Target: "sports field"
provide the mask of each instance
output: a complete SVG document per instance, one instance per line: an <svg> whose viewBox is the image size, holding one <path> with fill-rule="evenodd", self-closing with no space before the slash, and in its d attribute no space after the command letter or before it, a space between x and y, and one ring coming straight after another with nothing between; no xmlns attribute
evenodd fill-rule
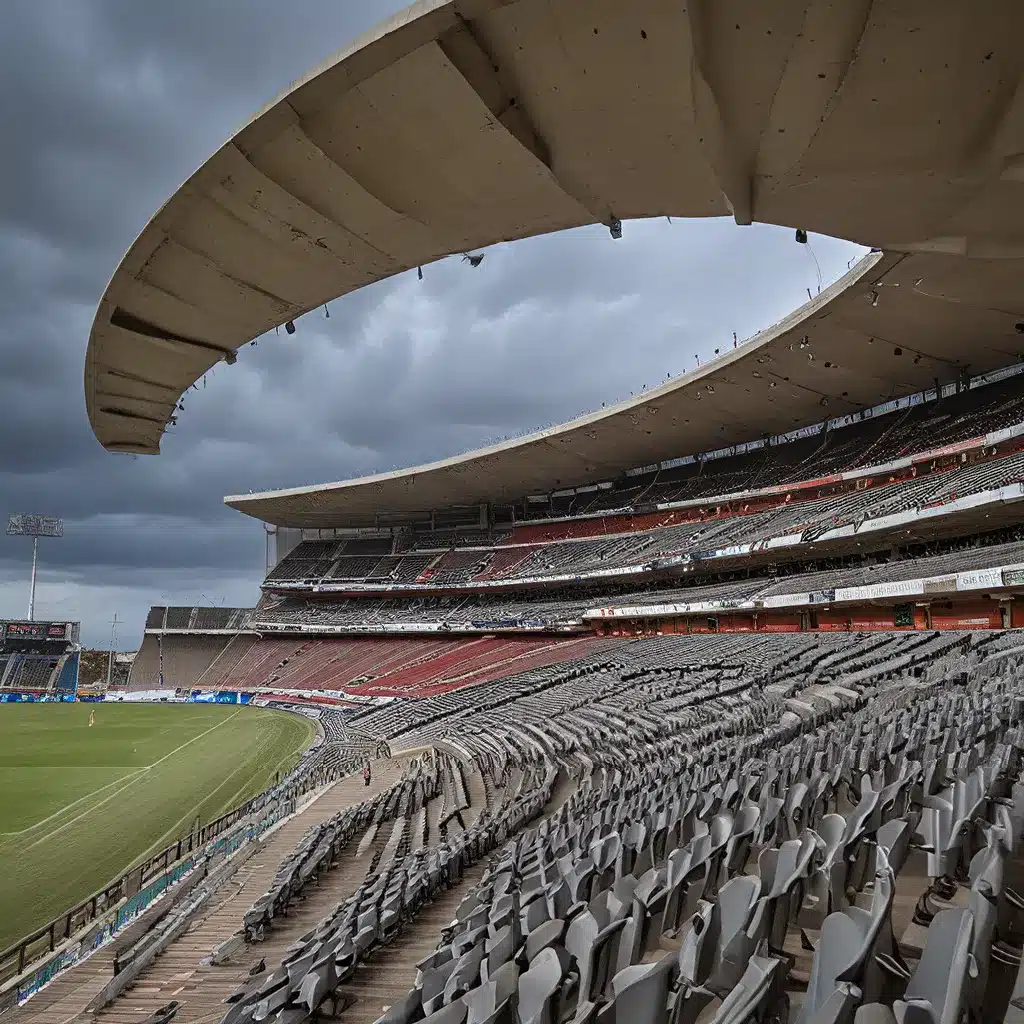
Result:
<svg viewBox="0 0 1024 1024"><path fill-rule="evenodd" d="M1 704L0 709L0 951L106 885L134 863L190 832L197 817L206 823L265 788L279 770L289 769L314 736L314 725L299 715L231 705L157 704ZM90 711L95 711L95 725L88 726Z"/></svg>

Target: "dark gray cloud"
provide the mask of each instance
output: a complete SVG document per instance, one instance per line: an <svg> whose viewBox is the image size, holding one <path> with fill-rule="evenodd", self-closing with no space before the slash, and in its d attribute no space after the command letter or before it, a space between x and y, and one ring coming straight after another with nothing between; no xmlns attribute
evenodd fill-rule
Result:
<svg viewBox="0 0 1024 1024"><path fill-rule="evenodd" d="M168 4L99 0L6 0L0 46L5 151L0 176L0 515L20 511L59 513L67 520L65 540L43 543L38 614L82 619L87 642L104 644L117 611L122 645L135 644L149 603L253 603L264 565L262 527L221 506L223 494L340 479L441 457L591 410L692 367L694 358L765 327L803 301L818 279L811 255L785 231L715 222L627 223L623 240L612 243L605 229L589 229L493 248L477 271L454 259L380 284L302 319L295 337L271 335L244 351L235 367L220 366L185 401L185 412L156 459L104 454L88 430L82 394L82 360L95 304L121 255L164 199L252 113L312 66L403 5L397 0L181 0ZM0 542L0 617L25 612L30 544L5 537ZM813 238L825 280L837 277L856 250L843 242Z"/></svg>

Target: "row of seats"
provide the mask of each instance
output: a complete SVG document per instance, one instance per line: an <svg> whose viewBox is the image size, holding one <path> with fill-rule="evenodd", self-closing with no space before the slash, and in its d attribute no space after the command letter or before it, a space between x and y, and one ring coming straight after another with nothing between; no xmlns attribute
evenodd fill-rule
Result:
<svg viewBox="0 0 1024 1024"><path fill-rule="evenodd" d="M350 1002L344 985L375 950L390 944L439 890L458 884L467 868L492 851L498 843L536 817L550 794L554 772L532 769L523 774L519 787L508 791L499 805L474 825L428 849L408 850L405 825L409 815L397 819L390 840L371 862L366 878L350 896L330 909L312 930L290 945L280 966L269 973L259 970L251 981L228 997L229 1007L220 1024L245 1024L249 1021L277 1021L295 1024L326 1008L335 1016ZM254 908L249 914L259 915L263 908ZM259 916L259 927L265 927L263 916Z"/></svg>
<svg viewBox="0 0 1024 1024"><path fill-rule="evenodd" d="M596 771L558 814L509 844L477 890L467 896L436 952L421 962L416 986L379 1024L618 1020L641 1024L694 1021L714 1002L716 1023L794 1019L800 1024L836 1024L862 1008L861 1020L956 1021L966 1010L974 1020L993 1020L986 983L997 920L1011 908L1001 881L1007 858L1019 850L1024 788L1012 799L1024 749L1014 721L1021 690L998 679L986 686L920 694L888 694L869 712L864 708L778 746L779 735L743 740L730 727L705 728L702 750L672 755L662 744L659 760ZM895 885L918 828L929 855L929 874L946 899L928 919L924 947L916 969L906 965L893 931ZM791 1016L785 979L796 961L786 942L815 932L813 962L801 1007ZM968 906L947 906L962 883ZM1019 968L1020 952L1005 947L999 954Z"/></svg>
<svg viewBox="0 0 1024 1024"><path fill-rule="evenodd" d="M63 654L44 654L0 653L0 689L48 691L53 688L59 669L63 663Z"/></svg>
<svg viewBox="0 0 1024 1024"><path fill-rule="evenodd" d="M658 526L637 530L624 522L618 534L528 544L507 548L455 549L436 556L424 567L425 555L341 558L334 561L307 557L311 546L318 549L324 542L310 541L302 543L267 576L267 584L285 581L315 583L321 579L387 583L414 582L456 587L475 583L566 575L644 565L669 556L688 555L696 557L718 550L796 535L807 543L838 527L853 523L860 527L866 520L943 504L958 498L1024 481L1024 453L1017 453L912 479L882 484L836 496L788 502L769 510L690 519L697 512L666 513ZM412 568L402 566L407 558L416 562Z"/></svg>
<svg viewBox="0 0 1024 1024"><path fill-rule="evenodd" d="M249 609L241 608L210 607L171 607L155 606L150 609L146 623L146 629L222 629L226 630L242 628L248 617Z"/></svg>
<svg viewBox="0 0 1024 1024"><path fill-rule="evenodd" d="M1024 642L1014 632L838 635L660 637L495 684L343 717L352 734L434 747L436 756L413 764L400 784L428 776L446 810L465 804L467 785L459 762L504 795L466 828L434 838L414 824L428 801L383 796L374 809L395 822L361 884L288 949L280 966L256 977L231 996L223 1024L270 1020L299 1024L316 1013L338 1014L351 1001L347 983L374 966L368 956L391 943L440 889L459 885L465 865L497 851L403 997L388 1009L378 1024L617 1024L744 1024L749 1021L809 1024L1003 1020L1020 971L1024 902L1013 886L1024 820ZM305 839L293 864L327 866L326 833ZM364 816L362 849L381 824Z"/></svg>
<svg viewBox="0 0 1024 1024"><path fill-rule="evenodd" d="M578 623L585 612L596 607L632 606L649 604L750 601L788 594L798 595L833 589L948 575L962 571L1015 564L1024 560L1024 540L991 543L953 541L931 544L927 549L939 553L897 560L885 553L805 563L794 562L771 568L749 570L737 579L710 578L708 570L688 576L641 588L636 582L603 588L570 588L496 595L485 594L378 599L340 598L327 601L296 597L264 596L253 620L265 628L295 624L326 627L433 624L443 623L451 627L496 628L541 628ZM1021 533L1011 528L987 539L994 541ZM815 570L815 565L838 566Z"/></svg>
<svg viewBox="0 0 1024 1024"><path fill-rule="evenodd" d="M478 636L462 637L323 637L285 642L270 637L253 639L250 655L226 679L216 684L218 689L236 689L313 692L360 697L426 697L469 686L473 686L523 670L569 660L613 642L589 634L569 637ZM258 670L244 677L245 665L260 665ZM261 653L263 648L270 650L265 658Z"/></svg>
<svg viewBox="0 0 1024 1024"><path fill-rule="evenodd" d="M372 826L376 828L418 809L434 796L439 780L437 771L428 771L418 766L387 789L368 800L339 812L326 821L309 829L294 850L281 864L268 890L258 898L244 915L243 928L247 941L259 941L276 918L287 913L288 907L299 898L311 880L318 880L334 863L339 853L356 834Z"/></svg>
<svg viewBox="0 0 1024 1024"><path fill-rule="evenodd" d="M533 509L537 517L570 516L671 501L695 499L836 474L864 466L880 465L920 452L984 436L988 433L1024 422L1024 398L1019 374L1004 382L979 387L844 426L781 444L773 444L730 457L690 462L676 468L631 478L627 485L559 497L542 504L524 504L528 514Z"/></svg>

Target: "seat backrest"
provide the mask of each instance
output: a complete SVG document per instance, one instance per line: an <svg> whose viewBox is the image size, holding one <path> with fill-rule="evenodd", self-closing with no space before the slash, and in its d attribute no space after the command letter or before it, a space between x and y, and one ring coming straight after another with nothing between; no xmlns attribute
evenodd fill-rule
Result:
<svg viewBox="0 0 1024 1024"><path fill-rule="evenodd" d="M794 1024L813 1024L816 1015L829 999L833 998L839 986L839 979L851 969L858 959L862 944L862 930L854 920L845 913L839 912L828 915L824 922L818 945L814 955L806 998Z"/></svg>
<svg viewBox="0 0 1024 1024"><path fill-rule="evenodd" d="M506 963L511 960L515 953L515 936L511 925L506 925L497 931L487 944L487 971L489 979Z"/></svg>
<svg viewBox="0 0 1024 1024"><path fill-rule="evenodd" d="M664 1024L667 1018L669 993L678 969L678 961L675 952L670 952L654 963L626 967L617 973L612 980L615 1020L636 1024Z"/></svg>
<svg viewBox="0 0 1024 1024"><path fill-rule="evenodd" d="M715 906L715 917L719 923L720 939L721 944L728 945L732 938L746 927L761 892L761 879L756 875L734 877L720 889Z"/></svg>
<svg viewBox="0 0 1024 1024"><path fill-rule="evenodd" d="M519 976L517 986L519 1019L524 1024L549 1024L551 1016L551 1002L554 995L560 988L565 971L565 966L554 948L548 947L542 951L530 965L529 969Z"/></svg>
<svg viewBox="0 0 1024 1024"><path fill-rule="evenodd" d="M516 994L519 975L519 971L514 963L506 963L495 971L494 975L484 984L467 993L462 997L468 1009L467 1024L482 1024L490 1018L500 1006Z"/></svg>
<svg viewBox="0 0 1024 1024"><path fill-rule="evenodd" d="M841 848L846 829L846 820L841 814L831 813L822 817L816 826L815 831L824 844L824 848L821 852L821 864L828 865L834 860Z"/></svg>
<svg viewBox="0 0 1024 1024"><path fill-rule="evenodd" d="M443 990L458 961L450 960L436 967L423 972L420 988L422 1000L427 1000L439 995Z"/></svg>
<svg viewBox="0 0 1024 1024"><path fill-rule="evenodd" d="M749 1020L759 1020L767 1018L781 960L756 955L751 957L740 980L724 999L713 1019L713 1024L745 1024Z"/></svg>
<svg viewBox="0 0 1024 1024"><path fill-rule="evenodd" d="M968 908L951 908L937 913L929 927L925 946L919 963L907 985L904 1006L904 1015L908 1006L928 1006L935 1024L955 1024L960 1018L964 1001L964 991L974 927L973 915ZM901 1016L898 1001L895 1005L897 1018Z"/></svg>
<svg viewBox="0 0 1024 1024"><path fill-rule="evenodd" d="M420 1024L461 1024L466 1019L467 1007L464 1001L460 998L450 1003L424 1018Z"/></svg>
<svg viewBox="0 0 1024 1024"><path fill-rule="evenodd" d="M600 930L598 921L590 911L586 910L576 915L570 923L566 932L564 945L566 950L580 965L581 973L583 969L583 964L587 962L592 953L594 943Z"/></svg>
<svg viewBox="0 0 1024 1024"><path fill-rule="evenodd" d="M910 843L913 833L910 823L905 818L897 818L889 820L877 830L875 837L878 849L884 852L886 859L894 874L898 875L903 866L909 853Z"/></svg>

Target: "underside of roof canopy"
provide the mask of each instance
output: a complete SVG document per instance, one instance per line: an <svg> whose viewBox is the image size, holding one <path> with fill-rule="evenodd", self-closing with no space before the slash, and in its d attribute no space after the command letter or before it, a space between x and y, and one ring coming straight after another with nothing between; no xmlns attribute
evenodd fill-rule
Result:
<svg viewBox="0 0 1024 1024"><path fill-rule="evenodd" d="M423 0L313 72L258 115L186 182L150 222L118 268L99 306L89 343L85 379L88 413L97 438L109 450L156 453L182 392L251 339L362 286L455 253L581 225L653 216L732 216L740 225L760 221L843 237L884 251L851 277L851 290L805 310L804 332L820 332L813 362L770 334L671 386L672 408L653 393L591 421L433 468L327 489L315 509L306 491L232 499L231 505L277 522L360 516L369 505L426 508L581 483L611 471L821 420L822 398L833 413L869 405L892 394L1008 363L1024 350L1024 117L1021 78L1024 5L988 0L936 4L927 0L690 0ZM776 388L754 359L764 345L772 345Z"/></svg>

